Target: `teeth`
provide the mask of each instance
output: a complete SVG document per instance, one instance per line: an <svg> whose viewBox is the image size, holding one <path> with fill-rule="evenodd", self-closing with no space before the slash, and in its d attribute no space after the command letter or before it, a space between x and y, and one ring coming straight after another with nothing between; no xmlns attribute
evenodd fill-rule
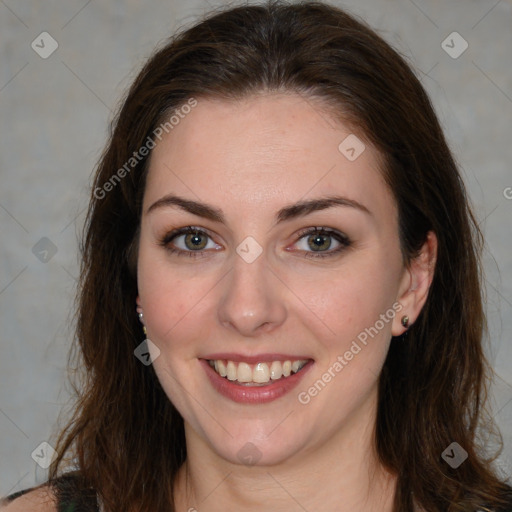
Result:
<svg viewBox="0 0 512 512"><path fill-rule="evenodd" d="M294 361L291 365L291 371L295 373L300 369L300 361Z"/></svg>
<svg viewBox="0 0 512 512"><path fill-rule="evenodd" d="M227 370L226 366L222 360L218 360L220 361L215 361L215 369L222 377L226 377L227 375Z"/></svg>
<svg viewBox="0 0 512 512"><path fill-rule="evenodd" d="M228 380L233 381L237 379L237 368L234 363L235 362L229 361L228 360L227 367L227 376Z"/></svg>
<svg viewBox="0 0 512 512"><path fill-rule="evenodd" d="M287 377L301 370L308 360L297 360L273 361L270 363L264 362L260 362L253 366L243 362L237 363L232 361L216 360L214 361L209 361L210 366L221 376L226 378L231 381L237 381L244 384L263 384L267 383L271 380L275 381L283 377Z"/></svg>
<svg viewBox="0 0 512 512"><path fill-rule="evenodd" d="M270 378L270 371L267 363L258 363L252 372L252 380L257 383L264 383L269 382Z"/></svg>
<svg viewBox="0 0 512 512"><path fill-rule="evenodd" d="M282 376L282 364L278 361L273 361L270 368L270 376L272 380L276 380L281 378Z"/></svg>
<svg viewBox="0 0 512 512"><path fill-rule="evenodd" d="M246 363L242 362L238 364L237 380L240 382L251 382L252 380L252 370L250 366Z"/></svg>

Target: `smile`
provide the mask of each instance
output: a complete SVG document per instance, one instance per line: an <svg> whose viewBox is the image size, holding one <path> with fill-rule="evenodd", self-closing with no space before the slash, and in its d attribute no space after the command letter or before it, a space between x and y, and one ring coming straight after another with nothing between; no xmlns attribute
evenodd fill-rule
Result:
<svg viewBox="0 0 512 512"><path fill-rule="evenodd" d="M271 402L285 396L292 391L314 366L314 360L304 355L298 355L267 353L254 354L219 353L210 354L204 358L199 358L199 362L204 369L207 379L215 391L231 401L243 404L262 404Z"/></svg>
<svg viewBox="0 0 512 512"><path fill-rule="evenodd" d="M208 360L208 364L213 368L218 375L230 381L247 386L259 386L267 384L271 381L276 381L288 378L290 375L298 373L310 360L285 360L281 361L277 360L266 362L259 362L255 364L250 364L246 362L236 362L229 360L216 359L218 360Z"/></svg>

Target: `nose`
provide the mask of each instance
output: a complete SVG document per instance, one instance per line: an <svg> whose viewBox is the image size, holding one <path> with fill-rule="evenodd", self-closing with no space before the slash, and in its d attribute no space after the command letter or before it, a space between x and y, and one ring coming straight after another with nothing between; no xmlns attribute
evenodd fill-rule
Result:
<svg viewBox="0 0 512 512"><path fill-rule="evenodd" d="M252 263L247 262L237 255L232 269L223 281L223 288L218 307L218 316L221 324L245 337L255 337L272 331L282 325L286 318L287 314L285 292L285 287L268 265L263 253Z"/></svg>

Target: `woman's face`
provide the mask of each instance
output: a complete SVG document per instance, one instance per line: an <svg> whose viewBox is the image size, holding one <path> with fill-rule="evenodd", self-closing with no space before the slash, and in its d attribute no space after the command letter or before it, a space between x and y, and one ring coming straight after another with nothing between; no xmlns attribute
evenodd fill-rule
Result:
<svg viewBox="0 0 512 512"><path fill-rule="evenodd" d="M138 261L138 303L142 308L149 338L161 351L152 363L164 390L184 418L188 442L193 439L206 450L234 463L273 464L305 456L341 436L367 431L374 423L378 377L392 336L403 332L399 318L408 313L404 299L410 284L410 275L403 266L399 243L396 204L379 171L377 151L355 137L347 127L330 119L315 103L293 94L256 95L240 102L202 99L161 141L152 152L144 198ZM190 226L193 233L177 232Z"/></svg>

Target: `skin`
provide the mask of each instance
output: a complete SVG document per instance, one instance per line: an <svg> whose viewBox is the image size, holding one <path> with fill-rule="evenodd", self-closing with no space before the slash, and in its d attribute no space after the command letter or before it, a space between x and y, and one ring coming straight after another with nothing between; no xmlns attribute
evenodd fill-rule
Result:
<svg viewBox="0 0 512 512"><path fill-rule="evenodd" d="M437 239L431 232L418 258L405 267L400 250L396 204L379 171L379 154L369 143L356 161L349 161L337 148L352 131L345 124L332 120L318 102L291 93L255 95L237 102L198 98L198 105L153 149L144 197L138 263L138 305L143 311L148 337L161 351L152 363L164 390L185 420L188 457L175 484L178 511L262 510L271 502L272 510L391 511L396 479L378 463L373 446L378 377L388 350L391 336L405 332L400 320L405 313L413 324L424 304L431 281ZM315 361L295 390L272 402L264 404L237 404L214 390L198 360L206 355L221 351L243 354L280 353L307 356ZM351 345L357 335L375 323L395 303L402 308L323 389L306 404L298 402L298 393L311 387ZM369 214L351 206L336 206L276 224L276 211L292 203L336 194L357 201L369 210ZM299 238L301 229L317 226L345 233L352 243L341 252L325 258L306 258L305 253L313 253L306 236ZM167 249L160 242L170 230L191 225L206 231L208 245L197 258L169 253L169 246L192 252L183 235L169 242ZM149 207L169 193L222 209L226 223L205 219L174 206ZM250 264L237 254L236 247L248 236L255 238L263 253ZM243 465L237 454L249 442L256 446L261 457L255 465ZM341 245L336 239L327 237L328 253Z"/></svg>
<svg viewBox="0 0 512 512"><path fill-rule="evenodd" d="M57 511L57 505L55 497L49 490L47 486L37 487L37 488L16 499L8 504L4 505L0 502L0 510L7 512L53 512Z"/></svg>

